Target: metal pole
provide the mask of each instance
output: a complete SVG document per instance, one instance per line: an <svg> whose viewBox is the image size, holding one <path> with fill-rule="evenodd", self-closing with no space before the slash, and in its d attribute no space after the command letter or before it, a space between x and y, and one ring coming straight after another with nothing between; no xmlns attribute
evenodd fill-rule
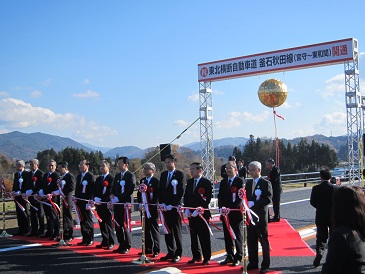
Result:
<svg viewBox="0 0 365 274"><path fill-rule="evenodd" d="M154 263L154 261L147 258L145 254L145 204L142 203L142 240L142 253L140 258L132 260L132 263L137 264L145 264ZM146 206L148 206L147 204Z"/></svg>
<svg viewBox="0 0 365 274"><path fill-rule="evenodd" d="M243 267L242 272L243 274L247 274L247 248L246 250L247 244L247 230L246 219L247 219L246 215L246 211L243 207L242 213L243 217L243 252Z"/></svg>
<svg viewBox="0 0 365 274"><path fill-rule="evenodd" d="M0 178L0 185L2 185L1 190L1 192L3 207L2 217L3 221L3 230L1 234L0 233L0 238L7 237L11 237L12 235L7 233L6 230L6 226L5 213L6 215L5 208L5 185L3 179Z"/></svg>

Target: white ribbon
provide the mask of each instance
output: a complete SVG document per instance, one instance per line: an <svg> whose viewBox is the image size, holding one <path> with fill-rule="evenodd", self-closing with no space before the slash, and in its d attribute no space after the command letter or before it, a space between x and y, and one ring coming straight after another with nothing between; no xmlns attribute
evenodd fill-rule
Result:
<svg viewBox="0 0 365 274"><path fill-rule="evenodd" d="M86 191L86 187L88 184L89 183L85 180L83 181L82 182L83 188L82 193L85 193Z"/></svg>
<svg viewBox="0 0 365 274"><path fill-rule="evenodd" d="M141 195L142 193L142 201L144 205L146 216L147 218L151 218L151 215L149 211L149 207L147 201L146 192L142 192Z"/></svg>
<svg viewBox="0 0 365 274"><path fill-rule="evenodd" d="M121 194L125 193L124 192L125 182L123 179L122 181L120 181L121 190Z"/></svg>
<svg viewBox="0 0 365 274"><path fill-rule="evenodd" d="M177 187L176 186L178 185L178 181L175 179L171 181L171 185L173 186L173 194L176 195L177 193Z"/></svg>
<svg viewBox="0 0 365 274"><path fill-rule="evenodd" d="M22 187L23 178L19 178L18 183L19 181L19 189L23 188Z"/></svg>

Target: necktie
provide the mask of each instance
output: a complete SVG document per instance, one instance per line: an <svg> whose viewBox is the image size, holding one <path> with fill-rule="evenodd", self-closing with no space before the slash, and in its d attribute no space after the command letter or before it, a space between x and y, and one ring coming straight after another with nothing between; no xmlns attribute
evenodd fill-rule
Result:
<svg viewBox="0 0 365 274"><path fill-rule="evenodd" d="M256 184L254 179L252 186L252 196L254 193L254 191Z"/></svg>
<svg viewBox="0 0 365 274"><path fill-rule="evenodd" d="M232 184L232 179L228 179L230 180L227 182L229 182L229 186L233 185Z"/></svg>
<svg viewBox="0 0 365 274"><path fill-rule="evenodd" d="M197 179L194 179L193 190L194 193L197 183Z"/></svg>
<svg viewBox="0 0 365 274"><path fill-rule="evenodd" d="M172 176L170 172L168 174L168 178L166 182L166 188L167 188L170 182Z"/></svg>

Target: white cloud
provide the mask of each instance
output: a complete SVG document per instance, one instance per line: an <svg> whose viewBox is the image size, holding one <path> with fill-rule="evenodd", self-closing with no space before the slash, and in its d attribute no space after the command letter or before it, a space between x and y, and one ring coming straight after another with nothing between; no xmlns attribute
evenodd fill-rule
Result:
<svg viewBox="0 0 365 274"><path fill-rule="evenodd" d="M326 85L324 89L325 90L320 90L321 95L324 99L325 98L333 99L333 96L338 96L341 95L342 97L345 92L345 86L344 81L345 83L345 78L344 74L339 74L325 81Z"/></svg>
<svg viewBox="0 0 365 274"><path fill-rule="evenodd" d="M90 80L88 79L84 79L83 82L83 84L88 85L90 82Z"/></svg>
<svg viewBox="0 0 365 274"><path fill-rule="evenodd" d="M83 116L77 115L70 113L56 113L49 109L41 107L35 107L30 104L18 99L11 98L8 98L0 100L0 123L3 128L7 128L7 130L20 130L33 128L38 131L50 131L61 130L64 132L72 132L76 137L92 140L96 140L98 141L104 137L109 136L114 136L119 135L117 131L107 126L101 125L87 119Z"/></svg>
<svg viewBox="0 0 365 274"><path fill-rule="evenodd" d="M48 79L44 81L41 83L43 86L48 86L52 83L53 79Z"/></svg>
<svg viewBox="0 0 365 274"><path fill-rule="evenodd" d="M7 97L8 96L8 92L4 91L0 91L0 96L3 97Z"/></svg>
<svg viewBox="0 0 365 274"><path fill-rule="evenodd" d="M181 120L176 120L173 124L174 126L183 127L187 126L188 124L188 122L180 119Z"/></svg>
<svg viewBox="0 0 365 274"><path fill-rule="evenodd" d="M195 94L188 96L188 101L191 102L199 102L199 94Z"/></svg>
<svg viewBox="0 0 365 274"><path fill-rule="evenodd" d="M87 91L83 93L81 93L73 94L74 97L85 99L86 98L96 98L100 96L100 94L94 91L90 90Z"/></svg>
<svg viewBox="0 0 365 274"><path fill-rule="evenodd" d="M31 97L34 98L39 98L42 94L40 91L36 90L32 92L31 93Z"/></svg>

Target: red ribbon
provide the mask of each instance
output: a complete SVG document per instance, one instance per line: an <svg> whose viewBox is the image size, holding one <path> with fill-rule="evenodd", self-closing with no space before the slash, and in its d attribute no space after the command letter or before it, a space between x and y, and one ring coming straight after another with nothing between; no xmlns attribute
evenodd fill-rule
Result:
<svg viewBox="0 0 365 274"><path fill-rule="evenodd" d="M130 203L125 203L124 208L124 228L131 233L132 232L131 223L131 219L130 215L131 205Z"/></svg>
<svg viewBox="0 0 365 274"><path fill-rule="evenodd" d="M171 232L168 226L167 227L166 219L165 221L163 210L164 212L165 208L163 205L159 204L157 207L159 213L160 219L162 226L164 234L170 234Z"/></svg>
<svg viewBox="0 0 365 274"><path fill-rule="evenodd" d="M228 215L230 211L230 209L228 208L222 207L221 210L221 214L223 217L224 222L229 233L232 240L235 240L236 238L236 236L231 226L230 225L230 224L229 220Z"/></svg>
<svg viewBox="0 0 365 274"><path fill-rule="evenodd" d="M279 118L283 120L285 120L285 118L284 117L277 114L275 110L273 110L274 115L275 115Z"/></svg>

